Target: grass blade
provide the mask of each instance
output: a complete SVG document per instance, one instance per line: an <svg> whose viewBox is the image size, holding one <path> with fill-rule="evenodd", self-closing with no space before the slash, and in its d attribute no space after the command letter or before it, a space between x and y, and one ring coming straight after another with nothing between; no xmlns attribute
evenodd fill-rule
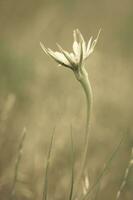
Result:
<svg viewBox="0 0 133 200"><path fill-rule="evenodd" d="M72 200L74 185L74 149L73 140L72 129L72 125L71 127L71 135L70 133L71 139L71 160L72 166L71 179L71 185L70 189L69 200Z"/></svg>
<svg viewBox="0 0 133 200"><path fill-rule="evenodd" d="M47 193L48 179L48 173L50 161L52 149L53 140L55 131L55 127L54 129L51 137L51 139L48 152L46 163L45 175L44 182L44 187L43 191L42 200L47 200Z"/></svg>
<svg viewBox="0 0 133 200"><path fill-rule="evenodd" d="M116 195L116 200L120 199L121 195L122 192L127 182L127 180L129 173L130 170L133 165L133 148L132 146L131 152L131 156L129 157L131 157L129 161L129 163L125 171L124 175L123 180L118 191Z"/></svg>
<svg viewBox="0 0 133 200"><path fill-rule="evenodd" d="M100 174L97 178L93 185L91 186L89 191L87 193L82 199L82 200L86 200L91 193L95 188L101 180L105 174L105 173L108 169L112 161L119 149L119 148L123 142L125 138L125 135L127 138L127 134L124 133L122 136L122 137L119 143L116 147L114 151L113 151L111 155L107 161L104 168Z"/></svg>
<svg viewBox="0 0 133 200"><path fill-rule="evenodd" d="M20 143L18 147L18 154L16 160L14 174L13 182L11 190L11 194L10 199L13 199L13 197L15 193L15 189L18 178L18 175L20 163L22 157L23 149L24 142L26 134L26 131L27 133L25 126L23 129Z"/></svg>

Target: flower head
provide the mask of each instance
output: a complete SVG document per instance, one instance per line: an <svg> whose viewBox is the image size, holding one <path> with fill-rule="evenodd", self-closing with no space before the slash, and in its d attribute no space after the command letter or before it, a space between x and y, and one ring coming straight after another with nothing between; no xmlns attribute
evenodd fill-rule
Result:
<svg viewBox="0 0 133 200"><path fill-rule="evenodd" d="M73 45L73 52L69 53L66 51L58 44L57 45L59 49L59 51L54 51L49 48L46 48L40 41L40 45L42 49L45 53L51 57L60 65L62 65L71 69L74 71L78 68L83 66L84 59L85 61L94 50L94 46L95 47L98 40L99 36L101 30L99 30L97 37L92 42L92 36L89 40L87 45L81 33L78 29L77 29L73 31L74 40Z"/></svg>

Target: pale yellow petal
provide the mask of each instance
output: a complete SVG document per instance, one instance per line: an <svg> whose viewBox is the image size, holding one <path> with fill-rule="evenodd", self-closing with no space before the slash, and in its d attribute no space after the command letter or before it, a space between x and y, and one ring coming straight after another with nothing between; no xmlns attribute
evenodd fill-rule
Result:
<svg viewBox="0 0 133 200"><path fill-rule="evenodd" d="M58 43L57 45L58 47L61 52L65 57L68 61L71 67L75 65L75 63L72 59L69 53L62 48Z"/></svg>
<svg viewBox="0 0 133 200"><path fill-rule="evenodd" d="M70 64L69 62L63 54L59 52L55 52L55 55L57 59L61 62L62 62L67 65L71 65Z"/></svg>
<svg viewBox="0 0 133 200"><path fill-rule="evenodd" d="M101 30L102 29L100 29L96 38L92 43L91 47L90 48L90 49L92 53L96 45L99 38L99 37Z"/></svg>
<svg viewBox="0 0 133 200"><path fill-rule="evenodd" d="M77 55L79 54L79 45L77 41L74 41L73 46L73 50L76 56Z"/></svg>
<svg viewBox="0 0 133 200"><path fill-rule="evenodd" d="M77 41L77 34L75 29L73 32L74 41Z"/></svg>
<svg viewBox="0 0 133 200"><path fill-rule="evenodd" d="M60 64L70 65L70 64L67 60L67 58L66 60L63 54L59 52L55 52L48 48L47 51L48 55L52 57L54 60Z"/></svg>
<svg viewBox="0 0 133 200"><path fill-rule="evenodd" d="M43 51L47 54L48 54L47 49L47 47L46 49L44 45L41 41L40 44L40 45Z"/></svg>
<svg viewBox="0 0 133 200"><path fill-rule="evenodd" d="M92 36L89 40L87 47L87 54L88 54L91 46L92 38L93 38Z"/></svg>
<svg viewBox="0 0 133 200"><path fill-rule="evenodd" d="M83 36L79 30L77 28L77 33L79 37L80 42L82 43L83 57L85 57L86 51L86 44Z"/></svg>
<svg viewBox="0 0 133 200"><path fill-rule="evenodd" d="M74 54L72 53L70 53L70 56L73 62L76 63L76 58Z"/></svg>

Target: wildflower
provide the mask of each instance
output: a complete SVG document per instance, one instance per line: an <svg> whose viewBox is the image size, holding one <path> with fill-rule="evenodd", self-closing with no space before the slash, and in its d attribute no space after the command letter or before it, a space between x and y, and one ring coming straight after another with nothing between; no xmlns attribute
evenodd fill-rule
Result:
<svg viewBox="0 0 133 200"><path fill-rule="evenodd" d="M92 36L89 40L87 45L81 33L78 29L77 29L73 31L74 40L73 45L73 52L69 53L66 51L58 44L57 45L59 49L59 51L54 51L49 48L45 48L45 47L40 41L40 45L42 49L45 53L53 58L58 64L69 68L73 70L74 71L78 70L79 67L80 69L83 65L83 63L89 56L94 50L94 46L95 47L98 40L99 35L100 33L100 29L97 36L95 40L92 41Z"/></svg>
<svg viewBox="0 0 133 200"><path fill-rule="evenodd" d="M93 100L92 91L89 79L88 74L84 66L84 62L94 50L95 47L99 37L100 31L98 33L97 37L92 42L92 36L89 40L87 45L82 35L78 29L75 29L73 33L74 37L73 48L73 52L69 53L63 49L62 48L58 43L57 45L60 51L54 51L49 48L47 48L41 43L40 42L41 47L44 52L55 60L58 64L66 67L70 69L74 72L76 78L80 83L85 93L86 99L86 117L85 136L84 140L85 142L83 155L83 159L80 173L79 174L79 178L77 182L77 190L80 185L80 180L82 180L82 177L85 171L85 166L87 161L87 157L89 142L89 135L90 115L91 113ZM84 193L85 193L89 186L89 182L86 178L85 183L85 187L83 187ZM75 200L76 196L74 196Z"/></svg>

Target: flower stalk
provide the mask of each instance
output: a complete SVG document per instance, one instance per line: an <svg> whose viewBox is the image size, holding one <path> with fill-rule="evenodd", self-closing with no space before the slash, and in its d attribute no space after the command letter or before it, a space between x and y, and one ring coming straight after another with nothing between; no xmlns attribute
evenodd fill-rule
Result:
<svg viewBox="0 0 133 200"><path fill-rule="evenodd" d="M84 67L83 66L81 73L80 71L80 75L76 73L75 74L75 75L77 79L80 83L84 91L86 99L86 119L85 134L85 140L86 142L88 131L89 131L90 121L90 116L92 108L93 100L93 95L91 86L88 76L88 74Z"/></svg>
<svg viewBox="0 0 133 200"><path fill-rule="evenodd" d="M90 121L90 117L92 108L93 100L93 95L91 86L88 76L88 74L84 67L82 67L82 71L81 69L80 74L75 73L75 75L77 79L80 83L82 88L83 88L85 94L86 100L86 121L85 132L84 143L84 147L83 156L81 164L81 169L79 173L79 176L77 180L77 185L74 197L75 200L77 193L77 192L79 188L80 184L80 182L85 174L86 172L85 173L85 168L87 160L87 156L89 144L89 138L90 134L89 133Z"/></svg>

